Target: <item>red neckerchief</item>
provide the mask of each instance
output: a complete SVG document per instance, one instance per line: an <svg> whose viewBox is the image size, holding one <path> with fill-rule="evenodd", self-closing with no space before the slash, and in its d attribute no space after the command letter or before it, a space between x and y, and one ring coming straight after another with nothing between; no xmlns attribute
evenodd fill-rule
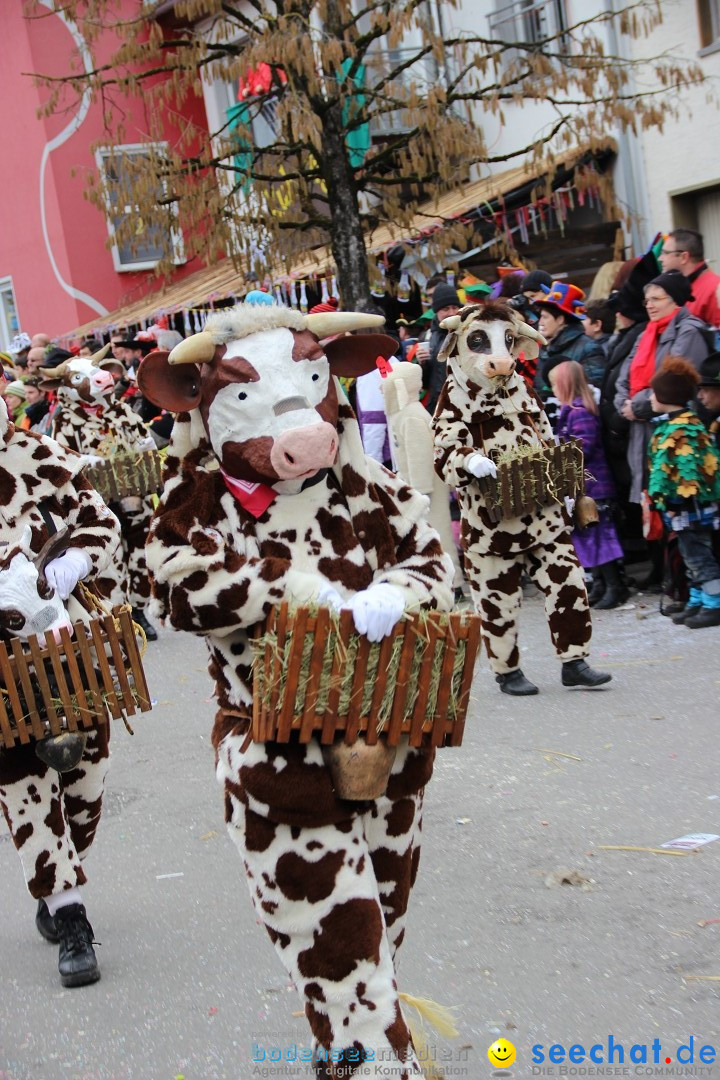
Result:
<svg viewBox="0 0 720 1080"><path fill-rule="evenodd" d="M227 488L241 506L256 518L261 517L276 498L278 494L274 489L262 483L252 483L232 477L221 468L220 470Z"/></svg>

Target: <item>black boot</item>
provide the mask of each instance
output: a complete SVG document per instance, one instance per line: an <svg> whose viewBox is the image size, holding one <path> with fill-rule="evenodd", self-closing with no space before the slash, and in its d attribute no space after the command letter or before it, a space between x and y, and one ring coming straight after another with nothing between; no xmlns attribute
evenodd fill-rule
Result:
<svg viewBox="0 0 720 1080"><path fill-rule="evenodd" d="M44 939L53 944L58 944L60 939L55 922L54 917L50 915L47 905L44 899L39 899L35 920L36 928Z"/></svg>
<svg viewBox="0 0 720 1080"><path fill-rule="evenodd" d="M561 677L562 685L568 687L580 687L593 688L608 683L612 678L611 674L597 671L591 668L583 658L563 663Z"/></svg>
<svg viewBox="0 0 720 1080"><path fill-rule="evenodd" d="M682 607L681 611L672 615L672 622L675 624L684 624L688 618L694 617L700 613L702 609L701 605L688 602L689 603Z"/></svg>
<svg viewBox="0 0 720 1080"><path fill-rule="evenodd" d="M592 573L593 579L591 587L588 593L588 600L590 607L594 607L604 595L607 587L604 576L602 566L598 566L593 569Z"/></svg>
<svg viewBox="0 0 720 1080"><path fill-rule="evenodd" d="M145 615L144 610L136 607L132 609L132 618L143 630L148 641L156 641L158 636L154 627L150 624Z"/></svg>
<svg viewBox="0 0 720 1080"><path fill-rule="evenodd" d="M84 905L75 903L58 908L54 918L60 940L59 947L59 971L62 985L66 987L76 987L92 983L100 979L100 972L93 946L93 930L86 916Z"/></svg>
<svg viewBox="0 0 720 1080"><path fill-rule="evenodd" d="M622 582L618 565L616 561L605 563L601 568L606 584L606 590L603 596L594 606L595 610L606 610L614 608L628 600L629 592Z"/></svg>
<svg viewBox="0 0 720 1080"><path fill-rule="evenodd" d="M496 681L499 685L501 692L505 693L512 696L526 696L533 695L538 693L538 687L531 683L519 668L514 671L509 673L496 675Z"/></svg>
<svg viewBox="0 0 720 1080"><path fill-rule="evenodd" d="M703 605L698 612L686 618L684 622L685 626L692 629L712 627L720 625L720 608L710 608Z"/></svg>

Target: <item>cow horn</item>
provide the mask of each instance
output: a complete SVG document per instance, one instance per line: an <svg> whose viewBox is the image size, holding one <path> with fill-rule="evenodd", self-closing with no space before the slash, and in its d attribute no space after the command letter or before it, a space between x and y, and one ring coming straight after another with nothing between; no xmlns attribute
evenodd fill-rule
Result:
<svg viewBox="0 0 720 1080"><path fill-rule="evenodd" d="M171 365L190 363L202 363L211 361L216 347L213 337L206 331L202 331L187 338L176 345L169 354L168 361Z"/></svg>
<svg viewBox="0 0 720 1080"><path fill-rule="evenodd" d="M305 320L305 325L318 339L350 331L362 329L369 329L383 326L385 322L384 316L358 312L319 312L306 315Z"/></svg>
<svg viewBox="0 0 720 1080"><path fill-rule="evenodd" d="M91 355L90 361L93 366L99 366L101 361L107 356L111 346L111 342L107 342L102 348Z"/></svg>
<svg viewBox="0 0 720 1080"><path fill-rule="evenodd" d="M53 379L57 378L62 379L68 370L68 362L66 361L54 368L42 368L41 373L43 378L49 378Z"/></svg>
<svg viewBox="0 0 720 1080"><path fill-rule="evenodd" d="M40 574L44 574L45 567L52 557L64 553L70 543L68 529L64 526L48 538L40 551L31 558Z"/></svg>

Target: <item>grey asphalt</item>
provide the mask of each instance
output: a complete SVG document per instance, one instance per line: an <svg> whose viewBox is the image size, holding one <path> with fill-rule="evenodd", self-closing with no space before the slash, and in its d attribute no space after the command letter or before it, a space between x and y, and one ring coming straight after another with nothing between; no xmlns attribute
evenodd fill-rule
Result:
<svg viewBox="0 0 720 1080"><path fill-rule="evenodd" d="M486 1048L501 1036L515 1044L518 1059L506 1075L533 1076L532 1047L606 1045L610 1035L626 1049L659 1040L668 1075L677 1069L677 1050L693 1036L696 1066L701 1045L720 1045L720 839L687 856L602 849L603 844L654 848L684 834L720 832L720 776L717 745L720 628L691 632L658 615L656 598L634 597L626 609L596 614L592 661L614 673L609 689L593 692L563 690L538 598L526 599L522 614L523 669L542 688L539 697L518 700L500 695L482 657L474 684L464 747L440 752L426 800L424 849L399 968L400 989L454 1007L460 1036L454 1041L430 1037L429 1057L444 1062L448 1078L492 1076ZM271 1064L270 1050L310 1045L299 1001L253 913L239 858L223 827L221 791L214 778L210 733L213 705L202 640L162 630L145 663L156 708L134 720L134 738L115 723L112 767L103 822L88 865L87 907L98 939L102 978L95 986L65 991L58 983L55 950L34 931L34 904L25 891L19 864L3 822L0 831L0 1080L245 1080L257 1076L306 1076L298 1064ZM253 1060L255 1045L267 1053L263 1065Z"/></svg>

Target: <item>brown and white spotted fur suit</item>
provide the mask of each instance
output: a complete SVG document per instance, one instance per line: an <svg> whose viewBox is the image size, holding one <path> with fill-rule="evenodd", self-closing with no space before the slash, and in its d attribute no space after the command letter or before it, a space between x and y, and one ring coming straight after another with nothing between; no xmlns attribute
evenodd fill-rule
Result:
<svg viewBox="0 0 720 1080"><path fill-rule="evenodd" d="M254 743L246 739L252 711L252 675L248 628L265 618L274 604L290 596L302 601L301 582L330 582L346 599L375 582L390 583L404 592L408 604L450 609L452 565L427 522L427 500L363 454L357 424L336 380L327 381L327 360L310 334L281 337L291 364L308 351L306 399L313 392L309 374L326 381L333 403L339 446L336 462L295 494L280 494L258 519L243 508L226 487L197 409L177 417L168 453L164 489L148 542L147 556L158 606L176 628L205 635L220 708L213 732L229 830L243 858L254 905L302 998L319 1058L346 1055L345 1062L317 1063L319 1077L349 1076L364 1059L363 1075L408 1078L422 1075L398 999L393 959L402 938L407 903L418 864L423 789L432 772L432 752L400 745L385 797L364 804L338 800L318 742Z"/></svg>
<svg viewBox="0 0 720 1080"><path fill-rule="evenodd" d="M153 509L153 501L149 498L112 501L109 506L120 522L122 540L113 560L96 582L98 588L112 605L130 602L132 607L143 609L149 601L150 589L145 558L145 545ZM67 402L62 400L54 418L52 436L61 445L83 454L98 454L103 444L109 441L129 450L148 437L148 429L139 416L122 400L110 399L100 412L79 402Z"/></svg>
<svg viewBox="0 0 720 1080"><path fill-rule="evenodd" d="M526 572L544 594L545 609L552 641L559 659L568 661L587 657L591 635L591 622L583 574L575 553L564 508L557 504L544 507L529 515L492 522L476 479L465 468L468 458L478 450L489 456L521 446L555 442L552 430L539 400L516 372L500 380L483 377L469 358L463 366L458 361L458 351L470 330L486 327L495 320L507 328L509 352L515 355L528 345L517 333L518 321L504 305L469 306L460 310L458 332L451 333L443 349L450 370L433 418L436 469L447 484L458 489L466 567L475 606L482 616L483 638L494 674L506 674L519 668L517 621L522 598L522 575Z"/></svg>
<svg viewBox="0 0 720 1080"><path fill-rule="evenodd" d="M90 735L82 758L76 769L61 775L42 763L35 754L33 744L0 750L0 804L22 863L28 890L37 899L84 884L87 879L81 863L91 846L100 817L105 778L108 766L108 727ZM26 525L32 528L31 550L38 552L49 535L40 504L58 530L66 524L72 536L72 546L82 548L90 558L95 572L102 571L119 543L119 526L115 517L80 474L82 460L67 453L44 436L18 431L9 424L0 443L0 543L13 544L19 540ZM87 611L73 595L66 604L71 620L87 618Z"/></svg>

